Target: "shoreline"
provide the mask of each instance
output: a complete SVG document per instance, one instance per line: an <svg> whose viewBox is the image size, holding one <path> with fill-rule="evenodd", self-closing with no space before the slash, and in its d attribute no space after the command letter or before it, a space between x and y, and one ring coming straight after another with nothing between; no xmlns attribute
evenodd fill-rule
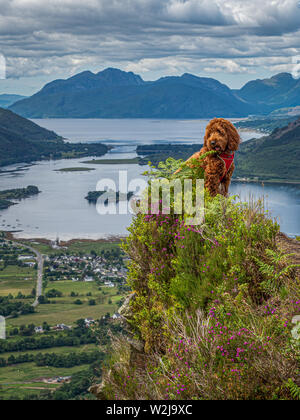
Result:
<svg viewBox="0 0 300 420"><path fill-rule="evenodd" d="M300 180L298 181L280 180L266 180L260 179L256 180L252 179L232 179L232 182L247 183L253 183L266 184L264 183L272 184L270 183L277 184L296 185L300 185Z"/></svg>
<svg viewBox="0 0 300 420"><path fill-rule="evenodd" d="M251 132L256 133L258 134L267 136L271 134L273 132L270 130L266 131L258 128L251 128L240 127L242 128L237 127L237 130L240 132Z"/></svg>
<svg viewBox="0 0 300 420"><path fill-rule="evenodd" d="M104 244L122 244L120 243L128 238L125 236L111 236L113 237L96 239L76 238L65 241L61 240L59 246L63 248L67 248L77 243ZM5 233L5 240L23 243L29 242L32 243L36 242L37 243L46 245L51 247L53 245L53 241L49 239L43 238L15 238L12 232L8 232L0 231L0 233ZM284 232L280 231L280 234L284 236L289 240L296 241L298 240L299 235L289 235Z"/></svg>
<svg viewBox="0 0 300 420"><path fill-rule="evenodd" d="M75 238L68 240L60 240L60 247L68 247L75 243L81 242L82 243L119 243L127 237L123 236L119 236L115 235L117 236L112 236L105 238L94 239L80 238ZM0 231L5 234L6 239L11 240L18 242L38 242L45 245L51 246L54 241L50 239L33 237L31 238L22 238L20 237L16 238L13 234L19 232L12 232Z"/></svg>

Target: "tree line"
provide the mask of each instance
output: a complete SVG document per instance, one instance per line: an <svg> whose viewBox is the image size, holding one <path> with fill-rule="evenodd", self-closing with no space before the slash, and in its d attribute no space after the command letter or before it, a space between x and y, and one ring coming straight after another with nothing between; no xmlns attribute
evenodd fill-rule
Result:
<svg viewBox="0 0 300 420"><path fill-rule="evenodd" d="M70 368L75 366L79 366L85 364L90 364L104 357L104 353L96 350L92 352L82 352L78 353L74 352L64 355L65 354L49 353L39 353L35 355L31 354L24 354L15 356L11 355L8 359L0 358L0 367L4 367L14 365L34 362L38 367L47 366L59 368Z"/></svg>

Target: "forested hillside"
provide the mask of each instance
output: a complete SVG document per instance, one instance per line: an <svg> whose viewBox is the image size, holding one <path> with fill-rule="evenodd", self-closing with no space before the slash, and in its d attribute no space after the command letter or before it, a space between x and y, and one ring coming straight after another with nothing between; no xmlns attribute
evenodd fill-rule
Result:
<svg viewBox="0 0 300 420"><path fill-rule="evenodd" d="M108 149L105 145L99 144L73 144L64 142L62 138L52 131L47 130L28 120L15 114L11 111L0 108L0 166L24 162L30 162L38 160L53 158L54 159L73 157L80 157L92 155L100 156L107 153Z"/></svg>
<svg viewBox="0 0 300 420"><path fill-rule="evenodd" d="M236 166L235 177L246 177L253 178L257 177L262 180L273 180L300 181L300 172L299 168L300 152L300 118L284 127L277 129L269 136L259 139L249 141L242 144L236 158Z"/></svg>

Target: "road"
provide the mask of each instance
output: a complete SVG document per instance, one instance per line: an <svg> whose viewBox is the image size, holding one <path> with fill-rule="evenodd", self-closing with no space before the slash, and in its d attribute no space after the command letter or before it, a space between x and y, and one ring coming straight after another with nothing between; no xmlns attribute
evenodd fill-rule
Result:
<svg viewBox="0 0 300 420"><path fill-rule="evenodd" d="M39 303L39 297L42 296L43 280L43 276L44 260L42 254L38 251L30 246L26 245L22 243L6 240L7 243L11 243L15 245L16 246L26 248L33 252L36 256L37 261L38 265L37 274L36 297L34 302L32 305L33 307L37 307Z"/></svg>
<svg viewBox="0 0 300 420"><path fill-rule="evenodd" d="M25 247L30 250L36 255L37 259L38 266L37 273L37 279L36 294L36 298L32 306L37 307L39 303L39 297L42 296L43 280L43 273L44 261L43 257L41 253L35 249L29 246L21 244Z"/></svg>

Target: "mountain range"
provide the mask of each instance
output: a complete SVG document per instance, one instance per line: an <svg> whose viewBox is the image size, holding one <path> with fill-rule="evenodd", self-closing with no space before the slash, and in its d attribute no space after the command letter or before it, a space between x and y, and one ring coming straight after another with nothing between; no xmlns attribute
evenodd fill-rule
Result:
<svg viewBox="0 0 300 420"><path fill-rule="evenodd" d="M295 107L300 105L300 79L295 79L290 73L281 73L268 79L259 80L261 79L248 82L242 89L234 91L238 97L257 107L257 113L262 113L271 112L280 108Z"/></svg>
<svg viewBox="0 0 300 420"><path fill-rule="evenodd" d="M29 98L18 102L10 108L15 112L28 118L62 117L87 118L196 118L200 117L207 118L217 115L238 117L245 116L254 111L254 109L236 96L228 87L213 79L197 77L186 73L180 77L165 77L153 82L146 82L139 76L131 72L127 73L117 69L107 69L99 73L84 72L66 80L57 80L46 85L41 91Z"/></svg>
<svg viewBox="0 0 300 420"><path fill-rule="evenodd" d="M65 80L56 80L45 85L42 90L30 97L20 100L10 106L11 110L27 118L198 118L227 117L245 117L251 114L267 114L279 108L300 106L300 81L293 78L291 74L281 73L269 79L252 81L248 83L240 90L233 90L216 80L211 78L198 77L187 73L179 77L175 76L165 77L155 81L144 81L140 76L130 72L125 72L118 69L109 68L96 74L89 71L83 72Z"/></svg>

